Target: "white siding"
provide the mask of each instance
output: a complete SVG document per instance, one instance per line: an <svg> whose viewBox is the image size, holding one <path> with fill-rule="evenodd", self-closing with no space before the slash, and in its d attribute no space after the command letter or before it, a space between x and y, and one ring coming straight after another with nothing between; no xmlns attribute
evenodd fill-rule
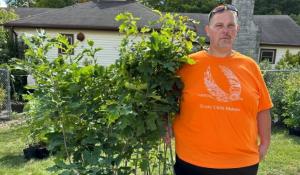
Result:
<svg viewBox="0 0 300 175"><path fill-rule="evenodd" d="M96 54L97 61L99 64L104 65L109 65L113 63L119 58L119 54L118 49L120 44L123 37L119 32L115 31L100 31L92 30L74 30L52 29L46 29L47 34L52 37L56 36L58 33L73 34L74 34L74 40L75 42L79 42L77 49L75 51L74 55L76 55L82 51L83 49L88 47L87 42L88 39L93 40L95 43L95 47L99 47L103 49L104 50L99 51L97 55ZM18 35L19 36L23 33L31 34L33 35L37 33L36 29L20 28L16 28L15 31ZM49 59L52 59L58 56L58 50L54 48L53 49L49 51L48 55ZM76 37L79 32L81 32L85 35L85 39L82 43L76 39Z"/></svg>
<svg viewBox="0 0 300 175"><path fill-rule="evenodd" d="M88 30L76 30L54 29L46 29L47 34L51 36L51 37L55 37L58 33L74 34L74 41L79 43L77 48L75 51L74 55L76 55L80 52L85 48L88 47L87 42L88 39L95 41L95 47L99 47L104 50L99 51L96 56L98 64L105 65L109 65L114 63L119 57L119 46L123 37L119 32L115 31ZM300 51L300 47L278 46L261 45L259 49L276 49L276 53L275 64L284 56L287 49L289 49L290 53L294 54ZM23 33L33 34L37 34L36 29L26 28L15 28L15 32L20 36ZM48 52L48 56L50 60L58 56L58 50L54 48ZM85 35L85 39L82 43L76 39L76 37L79 32L81 32ZM139 38L135 38L135 40L139 40Z"/></svg>
<svg viewBox="0 0 300 175"><path fill-rule="evenodd" d="M265 46L260 46L260 49L276 49L276 50L275 64L277 64L282 58L285 54L288 49L290 53L295 54L299 52L300 51L300 47L283 46L271 46L263 45Z"/></svg>

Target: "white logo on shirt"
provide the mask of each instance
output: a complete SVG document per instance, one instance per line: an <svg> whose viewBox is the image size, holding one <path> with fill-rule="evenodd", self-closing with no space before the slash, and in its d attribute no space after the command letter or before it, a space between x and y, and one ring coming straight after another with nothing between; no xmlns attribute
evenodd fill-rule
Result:
<svg viewBox="0 0 300 175"><path fill-rule="evenodd" d="M219 67L223 73L227 80L230 86L228 93L226 92L216 84L211 73L211 69L209 66L207 69L204 73L204 83L207 89L209 94L200 94L200 96L209 97L215 99L220 102L230 102L237 101L241 100L240 93L241 95L241 85L239 80L235 74L227 67L223 66L220 65Z"/></svg>

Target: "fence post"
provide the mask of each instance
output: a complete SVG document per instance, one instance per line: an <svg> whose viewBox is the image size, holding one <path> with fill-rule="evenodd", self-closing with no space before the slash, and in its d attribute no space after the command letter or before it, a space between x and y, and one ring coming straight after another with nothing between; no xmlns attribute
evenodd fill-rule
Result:
<svg viewBox="0 0 300 175"><path fill-rule="evenodd" d="M0 69L0 88L2 89L3 97L0 97L4 99L0 100L0 103L3 103L1 104L0 105L0 119L2 119L7 120L11 118L11 98L10 94L11 90L10 83L10 74L8 70L4 69Z"/></svg>

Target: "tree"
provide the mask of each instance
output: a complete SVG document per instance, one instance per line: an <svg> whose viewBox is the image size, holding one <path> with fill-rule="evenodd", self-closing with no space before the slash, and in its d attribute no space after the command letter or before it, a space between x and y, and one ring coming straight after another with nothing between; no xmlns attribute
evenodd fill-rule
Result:
<svg viewBox="0 0 300 175"><path fill-rule="evenodd" d="M56 8L60 8L72 5L76 3L76 0L50 0L52 1L46 0L36 0L36 2L35 6L37 7L41 7Z"/></svg>
<svg viewBox="0 0 300 175"><path fill-rule="evenodd" d="M265 15L290 15L300 26L300 0L256 0L255 3L254 14Z"/></svg>
<svg viewBox="0 0 300 175"><path fill-rule="evenodd" d="M7 0L7 5L10 7L33 7L35 3L35 0Z"/></svg>
<svg viewBox="0 0 300 175"><path fill-rule="evenodd" d="M0 29L0 59L1 57L0 63L6 63L10 58L14 56L13 48L13 44L11 42L9 38L9 34L2 26ZM18 17L14 12L13 10L9 9L10 10L4 9L0 9L0 24L2 25L7 22L11 20L17 19Z"/></svg>
<svg viewBox="0 0 300 175"><path fill-rule="evenodd" d="M76 3L81 3L89 1L90 0L7 0L7 2L8 6L13 7L34 7L51 8L60 8L72 5Z"/></svg>
<svg viewBox="0 0 300 175"><path fill-rule="evenodd" d="M293 14L299 14L300 8L300 0L256 0L255 3L254 13L257 14L284 14L288 15Z"/></svg>
<svg viewBox="0 0 300 175"><path fill-rule="evenodd" d="M148 6L155 9L166 12L182 12L201 13L208 13L211 9L219 4L225 3L229 3L232 1L230 0L141 0L141 2L147 6Z"/></svg>
<svg viewBox="0 0 300 175"><path fill-rule="evenodd" d="M147 174L171 174L173 162L172 145L166 145L162 138L165 134L165 124L170 127L172 119L179 109L180 90L183 86L175 71L184 64L194 62L187 55L192 52L193 45L198 39L197 34L186 26L191 22L188 18L168 13L157 20L148 23L161 26L159 31L148 26L143 26L140 31L136 24L139 19L128 13L117 15L116 20L121 22L120 31L125 37L121 40L120 51L120 59L114 64L106 67L97 64L96 52L101 49L95 48L94 41L87 41L88 47L76 56L71 56L72 51L77 44L72 45L67 42L67 38L60 35L55 38L48 38L44 33L24 39L25 44L29 46L23 59L15 67L24 68L35 78L36 82L34 93L26 96L29 101L27 106L32 139L36 141L45 141L51 151L55 152L56 165L50 169L57 170L56 174L108 174L112 175ZM58 55L55 59L48 60L47 53L52 48L60 48L65 50L65 54ZM139 36L140 40L133 39ZM61 46L66 43L66 47ZM87 62L82 65L82 61Z"/></svg>
<svg viewBox="0 0 300 175"><path fill-rule="evenodd" d="M168 12L179 12L200 13L209 13L211 9L219 4L226 3L231 3L231 0L140 0L143 4L147 6L161 11ZM254 14L265 15L279 15L283 14L286 15L290 15L300 26L300 0L256 0L255 3Z"/></svg>
<svg viewBox="0 0 300 175"><path fill-rule="evenodd" d="M300 24L300 14L296 15L294 14L289 15L294 19L292 20L296 20L295 21L299 26Z"/></svg>

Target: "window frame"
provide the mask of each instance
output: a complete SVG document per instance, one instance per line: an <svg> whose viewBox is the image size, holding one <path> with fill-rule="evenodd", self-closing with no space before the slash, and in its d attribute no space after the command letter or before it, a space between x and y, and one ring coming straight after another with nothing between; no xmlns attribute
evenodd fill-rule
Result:
<svg viewBox="0 0 300 175"><path fill-rule="evenodd" d="M274 64L275 64L276 56L276 49L264 48L262 48L260 49L259 62L265 61L263 60L266 60L266 58L263 58L263 53L266 52L272 52L272 54L273 54L271 59L272 59L270 62L269 58L267 58L269 62L269 63Z"/></svg>
<svg viewBox="0 0 300 175"><path fill-rule="evenodd" d="M74 34L68 33L60 33L60 35L67 37L67 38L69 42L69 44L73 45L74 43ZM60 48L58 48L58 54L66 54L66 52L65 52ZM71 53L71 55L74 55L74 48ZM62 47L64 47L63 45Z"/></svg>

